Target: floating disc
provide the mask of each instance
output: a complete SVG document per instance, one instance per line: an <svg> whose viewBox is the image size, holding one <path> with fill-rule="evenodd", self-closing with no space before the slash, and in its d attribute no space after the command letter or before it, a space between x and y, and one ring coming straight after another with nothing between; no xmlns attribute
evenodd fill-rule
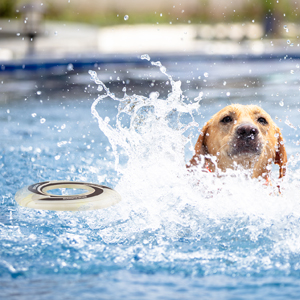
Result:
<svg viewBox="0 0 300 300"><path fill-rule="evenodd" d="M19 205L29 208L46 210L63 211L80 211L102 209L113 205L121 201L121 196L114 190L106 186L91 183L64 181L48 181L44 182L38 183L23 188L16 193L15 199ZM83 193L74 195L55 195L47 192L56 189L61 189L63 188L87 190Z"/></svg>

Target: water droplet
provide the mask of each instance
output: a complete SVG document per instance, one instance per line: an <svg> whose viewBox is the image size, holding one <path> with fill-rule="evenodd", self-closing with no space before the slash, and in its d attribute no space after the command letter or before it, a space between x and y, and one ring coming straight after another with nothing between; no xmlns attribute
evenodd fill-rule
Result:
<svg viewBox="0 0 300 300"><path fill-rule="evenodd" d="M162 73L166 73L166 69L163 65L162 67L161 65L160 70Z"/></svg>
<svg viewBox="0 0 300 300"><path fill-rule="evenodd" d="M20 36L20 33L15 34L18 36Z"/></svg>
<svg viewBox="0 0 300 300"><path fill-rule="evenodd" d="M46 119L45 118L41 118L40 121L41 125L42 124L46 122Z"/></svg>
<svg viewBox="0 0 300 300"><path fill-rule="evenodd" d="M230 92L227 92L226 95L229 96L230 96Z"/></svg>
<svg viewBox="0 0 300 300"><path fill-rule="evenodd" d="M293 74L294 74L294 70L291 70L290 73Z"/></svg>
<svg viewBox="0 0 300 300"><path fill-rule="evenodd" d="M287 40L287 44L290 44L292 42L289 40Z"/></svg>
<svg viewBox="0 0 300 300"><path fill-rule="evenodd" d="M125 14L124 19L126 22L129 18L129 16L127 15L126 16Z"/></svg>
<svg viewBox="0 0 300 300"><path fill-rule="evenodd" d="M35 94L40 95L43 93L41 91L36 91L38 92Z"/></svg>
<svg viewBox="0 0 300 300"><path fill-rule="evenodd" d="M204 74L204 77L208 77L209 75L206 71Z"/></svg>
<svg viewBox="0 0 300 300"><path fill-rule="evenodd" d="M156 61L158 62L151 62L151 64L156 66L161 67L162 65L160 61Z"/></svg>
<svg viewBox="0 0 300 300"><path fill-rule="evenodd" d="M145 54L141 55L141 57L142 60L146 60L150 61L150 56L148 54Z"/></svg>
<svg viewBox="0 0 300 300"><path fill-rule="evenodd" d="M297 130L297 129L288 119L288 117L286 117L286 119L285 124L289 126L289 127L294 129Z"/></svg>
<svg viewBox="0 0 300 300"><path fill-rule="evenodd" d="M33 118L37 116L37 114L36 113L32 113L31 115Z"/></svg>
<svg viewBox="0 0 300 300"><path fill-rule="evenodd" d="M97 91L101 91L100 92L103 90L103 86L101 85L99 85L97 89Z"/></svg>
<svg viewBox="0 0 300 300"><path fill-rule="evenodd" d="M61 129L65 129L66 128L66 124L63 124L61 127Z"/></svg>
<svg viewBox="0 0 300 300"><path fill-rule="evenodd" d="M126 92L126 87L123 87L122 90L124 92Z"/></svg>
<svg viewBox="0 0 300 300"><path fill-rule="evenodd" d="M56 155L55 158L55 160L59 160L60 159L60 155Z"/></svg>
<svg viewBox="0 0 300 300"><path fill-rule="evenodd" d="M227 82L225 81L224 80L223 85L226 86Z"/></svg>
<svg viewBox="0 0 300 300"><path fill-rule="evenodd" d="M159 95L159 92L151 92L149 96L149 97L151 100L155 100L158 99Z"/></svg>
<svg viewBox="0 0 300 300"><path fill-rule="evenodd" d="M73 71L74 70L73 66L74 65L70 63L69 65L68 63L67 70L69 71Z"/></svg>
<svg viewBox="0 0 300 300"><path fill-rule="evenodd" d="M198 96L199 97L194 98L195 103L196 102L200 102L201 101L203 96L203 92L200 92Z"/></svg>
<svg viewBox="0 0 300 300"><path fill-rule="evenodd" d="M284 106L284 100L282 99L279 103L280 106Z"/></svg>
<svg viewBox="0 0 300 300"><path fill-rule="evenodd" d="M55 30L54 35L57 35L59 33L56 31Z"/></svg>

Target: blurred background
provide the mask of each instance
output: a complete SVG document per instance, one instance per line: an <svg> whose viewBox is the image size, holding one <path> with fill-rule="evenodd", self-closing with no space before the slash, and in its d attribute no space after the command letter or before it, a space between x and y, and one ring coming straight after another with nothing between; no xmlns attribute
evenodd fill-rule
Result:
<svg viewBox="0 0 300 300"><path fill-rule="evenodd" d="M229 0L164 0L143 1L131 0L124 1L118 0L88 0L84 1L76 0L40 0L31 2L20 0L0 0L0 61L23 58L35 52L35 56L53 57L63 57L71 54L96 53L104 54L121 53L162 52L193 52L199 54L230 54L249 53L260 54L266 52L274 52L274 47L286 46L286 39L293 39L289 46L297 46L300 32L300 27L297 22L299 12L297 2L290 0L267 1L263 0L242 0L233 2ZM249 45L249 41L261 41ZM227 42L220 45L219 41ZM283 38L284 44L280 43Z"/></svg>
<svg viewBox="0 0 300 300"><path fill-rule="evenodd" d="M233 2L229 0L161 0L145 1L129 0L125 1L117 0L39 0L35 1L17 0L0 0L0 102L5 103L9 100L24 98L39 98L38 92L43 92L44 97L53 98L84 97L90 83L87 71L91 69L96 70L102 68L99 75L106 84L118 92L121 78L132 85L127 91L139 86L138 92L149 95L149 79L143 68L149 68L149 62L141 59L141 55L148 54L153 61L161 61L175 77L183 82L183 86L188 93L198 93L199 77L203 76L204 71L196 77L200 70L194 64L200 62L202 67L211 62L249 60L299 58L299 38L300 34L299 11L297 2L290 0L267 1L263 0L242 0ZM166 96L169 90L162 84L161 74L157 72L154 87L159 90L161 95ZM90 90L93 95L97 94L97 90ZM211 82L216 87L219 83Z"/></svg>

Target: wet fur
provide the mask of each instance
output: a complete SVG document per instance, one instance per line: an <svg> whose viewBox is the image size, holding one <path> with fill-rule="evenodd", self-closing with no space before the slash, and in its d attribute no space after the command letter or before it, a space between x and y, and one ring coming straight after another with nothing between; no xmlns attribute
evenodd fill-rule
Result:
<svg viewBox="0 0 300 300"><path fill-rule="evenodd" d="M257 106L253 105L242 105L236 104L225 107L217 113L204 125L195 146L195 153L187 166L189 169L200 164L204 168L212 172L216 172L216 167L224 172L229 168L234 169L240 166L251 171L252 177L256 178L260 177L268 179L270 170L270 165L274 163L279 165L279 178L284 177L286 170L287 156L281 132L268 114L264 110ZM224 120L230 120L231 117L232 121L225 123ZM253 132L247 135L247 130Z"/></svg>

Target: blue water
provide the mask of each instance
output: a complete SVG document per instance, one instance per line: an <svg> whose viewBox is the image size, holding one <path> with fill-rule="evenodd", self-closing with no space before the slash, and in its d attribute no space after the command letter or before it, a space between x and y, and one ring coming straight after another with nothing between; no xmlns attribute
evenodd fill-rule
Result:
<svg viewBox="0 0 300 300"><path fill-rule="evenodd" d="M95 67L99 81L85 70L52 75L48 74L14 74L4 73L0 75L0 171L1 210L0 215L0 293L2 299L243 299L298 299L300 291L300 178L298 158L299 146L299 62L283 59L279 61L185 61L163 63L166 70L157 63L136 67L132 65ZM229 103L258 104L268 111L282 130L290 163L288 174L282 183L282 195L278 196L272 188L238 174L216 180L211 174L202 175L200 184L195 185L185 171L185 162L189 160L200 127L217 111L228 104ZM72 213L32 210L18 206L13 198L16 191L24 186L37 182L56 179L85 181L104 184L114 188L122 195L122 202L104 210ZM274 168L272 179L276 183L278 169Z"/></svg>

